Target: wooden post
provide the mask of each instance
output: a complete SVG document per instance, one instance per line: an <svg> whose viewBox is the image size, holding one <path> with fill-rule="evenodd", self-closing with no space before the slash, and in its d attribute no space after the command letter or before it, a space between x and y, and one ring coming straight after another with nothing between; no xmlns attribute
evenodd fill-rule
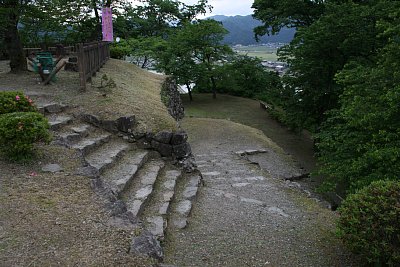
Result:
<svg viewBox="0 0 400 267"><path fill-rule="evenodd" d="M47 78L44 82L45 85L49 83L53 76L57 75L55 74L57 73L65 66L66 62L67 61L63 61L61 65L53 70L52 72Z"/></svg>
<svg viewBox="0 0 400 267"><path fill-rule="evenodd" d="M82 43L80 43L77 48L78 62L79 71L80 83L80 89L83 91L87 90L86 89L86 77L85 58L84 47Z"/></svg>

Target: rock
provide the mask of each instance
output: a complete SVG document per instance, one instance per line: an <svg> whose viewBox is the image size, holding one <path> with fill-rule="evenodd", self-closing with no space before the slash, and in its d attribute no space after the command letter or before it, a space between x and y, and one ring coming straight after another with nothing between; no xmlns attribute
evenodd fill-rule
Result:
<svg viewBox="0 0 400 267"><path fill-rule="evenodd" d="M289 217L289 215L287 214L281 209L277 207L269 207L268 210L268 212L279 215L285 217Z"/></svg>
<svg viewBox="0 0 400 267"><path fill-rule="evenodd" d="M173 78L169 77L168 77L162 86L161 93L163 99L165 99L164 104L167 106L169 114L177 121L183 119L184 115L184 109L182 101L180 97L180 94L178 90L176 82Z"/></svg>
<svg viewBox="0 0 400 267"><path fill-rule="evenodd" d="M239 188L240 187L244 187L250 185L250 183L235 183L237 184L232 184L232 187Z"/></svg>
<svg viewBox="0 0 400 267"><path fill-rule="evenodd" d="M259 205L261 206L265 206L265 203L261 201L254 199L247 198L241 197L240 196L240 201L253 204Z"/></svg>
<svg viewBox="0 0 400 267"><path fill-rule="evenodd" d="M171 144L175 146L176 145L178 145L183 144L187 142L188 137L187 133L183 131L179 131L179 132L174 133L172 137Z"/></svg>
<svg viewBox="0 0 400 267"><path fill-rule="evenodd" d="M170 191L165 193L164 192L163 197L164 201L169 202L171 201L174 196L174 192L172 191Z"/></svg>
<svg viewBox="0 0 400 267"><path fill-rule="evenodd" d="M164 235L164 230L166 227L165 222L162 216L155 216L147 219L148 224L149 222L149 226L148 228L151 233L156 236L162 238Z"/></svg>
<svg viewBox="0 0 400 267"><path fill-rule="evenodd" d="M192 208L192 202L188 200L184 200L180 202L179 202L177 206L176 211L183 216L187 217L189 215Z"/></svg>
<svg viewBox="0 0 400 267"><path fill-rule="evenodd" d="M122 200L116 200L118 201L113 202L110 207L110 215L113 216L119 215L125 213L127 210L127 208L125 204Z"/></svg>
<svg viewBox="0 0 400 267"><path fill-rule="evenodd" d="M169 181L165 181L163 184L163 187L169 190L174 190L176 183L176 181L174 180L167 180Z"/></svg>
<svg viewBox="0 0 400 267"><path fill-rule="evenodd" d="M134 200L133 203L131 203L129 210L132 213L134 217L137 217L142 210L143 206L143 202L140 200Z"/></svg>
<svg viewBox="0 0 400 267"><path fill-rule="evenodd" d="M56 164L48 164L43 167L42 166L42 171L44 172L48 172L55 173L63 171L63 169L60 165Z"/></svg>
<svg viewBox="0 0 400 267"><path fill-rule="evenodd" d="M96 116L89 114L83 114L81 117L82 120L86 122L96 126L100 126L100 121Z"/></svg>
<svg viewBox="0 0 400 267"><path fill-rule="evenodd" d="M161 143L153 140L151 143L152 148L153 148L158 151L161 155L161 156L168 157L172 155L172 146L168 144Z"/></svg>
<svg viewBox="0 0 400 267"><path fill-rule="evenodd" d="M162 215L167 215L169 208L170 202L167 202L163 203L159 209L159 214Z"/></svg>
<svg viewBox="0 0 400 267"><path fill-rule="evenodd" d="M176 158L178 159L182 159L190 155L191 153L191 148L189 143L185 143L178 145L174 145L173 148L173 152Z"/></svg>
<svg viewBox="0 0 400 267"><path fill-rule="evenodd" d="M187 173L191 173L195 171L196 171L197 167L196 162L193 156L192 155L186 158L182 161L180 161L180 164L185 172Z"/></svg>
<svg viewBox="0 0 400 267"><path fill-rule="evenodd" d="M152 138L156 141L160 143L166 144L170 144L173 134L170 132L166 131L162 131L158 133Z"/></svg>
<svg viewBox="0 0 400 267"><path fill-rule="evenodd" d="M189 187L198 187L200 184L202 179L201 175L197 174L199 175L195 175L191 176L187 185Z"/></svg>
<svg viewBox="0 0 400 267"><path fill-rule="evenodd" d="M183 196L185 199L193 201L195 198L197 194L198 188L199 187L187 187L183 192Z"/></svg>
<svg viewBox="0 0 400 267"><path fill-rule="evenodd" d="M177 219L173 221L174 226L178 228L179 229L184 229L187 225L187 219L185 218L179 218L181 219Z"/></svg>
<svg viewBox="0 0 400 267"><path fill-rule="evenodd" d="M135 197L136 199L143 200L147 199L150 194L152 193L153 189L154 188L150 185L147 186L142 188L137 191Z"/></svg>
<svg viewBox="0 0 400 267"><path fill-rule="evenodd" d="M102 128L107 131L114 133L117 133L118 131L117 125L116 121L112 120L104 120L102 121L101 122L101 128Z"/></svg>
<svg viewBox="0 0 400 267"><path fill-rule="evenodd" d="M60 104L54 103L50 103L52 104L48 104L43 107L45 112L50 113L57 113L61 112L65 110L66 106Z"/></svg>
<svg viewBox="0 0 400 267"><path fill-rule="evenodd" d="M158 260L162 260L163 258L163 251L158 240L148 231L146 230L142 230L141 234L138 236L133 237L132 240L130 252L131 253L138 255L146 255L146 256L154 258Z"/></svg>
<svg viewBox="0 0 400 267"><path fill-rule="evenodd" d="M126 133L131 132L134 127L136 120L135 121L135 116L130 116L128 117L121 117L116 120L117 129L122 132Z"/></svg>

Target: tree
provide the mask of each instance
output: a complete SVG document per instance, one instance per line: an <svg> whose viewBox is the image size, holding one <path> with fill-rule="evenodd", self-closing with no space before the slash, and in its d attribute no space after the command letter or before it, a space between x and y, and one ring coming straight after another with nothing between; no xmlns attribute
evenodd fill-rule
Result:
<svg viewBox="0 0 400 267"><path fill-rule="evenodd" d="M349 192L353 192L369 184L373 181L383 179L400 180L400 78L399 74L400 66L400 42L398 38L400 31L400 4L386 2L386 5L379 5L379 9L386 13L387 17L378 23L376 38L386 43L373 61L355 60L347 64L345 68L337 76L338 83L344 87L344 91L340 99L340 108L331 112L329 120L324 124L319 138L318 147L320 151L319 160L321 167L320 173L326 176L326 185L334 187L338 184Z"/></svg>
<svg viewBox="0 0 400 267"><path fill-rule="evenodd" d="M191 96L191 85L194 81L198 87L202 80L206 81L207 87L210 82L214 97L216 98L217 87L216 74L218 69L227 55L233 52L228 46L220 44L226 31L221 24L213 20L203 20L185 24L170 37L167 49L159 60L159 68L168 74L172 75L187 86Z"/></svg>
<svg viewBox="0 0 400 267"><path fill-rule="evenodd" d="M113 49L120 51L125 50L119 48L127 44L132 47L125 56L130 56L135 64L144 68L154 65L156 59L156 55L160 54L164 48L164 43L175 31L180 29L187 21L191 22L199 13L205 13L208 6L206 0L200 0L197 4L191 5L187 5L181 2L173 0L144 0L141 5L135 7L129 4L125 5L125 9L121 13L115 20L115 32L118 36L122 36L128 41L120 44L115 44Z"/></svg>
<svg viewBox="0 0 400 267"><path fill-rule="evenodd" d="M253 16L257 19L261 20L265 24L254 29L256 36L261 36L267 34L274 34L280 31L281 28L285 26L291 28L298 28L310 26L315 21L324 13L325 3L327 1L321 0L255 0L252 6L255 10Z"/></svg>
<svg viewBox="0 0 400 267"><path fill-rule="evenodd" d="M4 0L1 7L0 12L0 17L1 31L0 35L4 42L10 58L10 64L11 72L15 72L24 71L27 69L27 64L23 50L19 34L17 29L20 16L23 11L29 3L31 1L9 0Z"/></svg>

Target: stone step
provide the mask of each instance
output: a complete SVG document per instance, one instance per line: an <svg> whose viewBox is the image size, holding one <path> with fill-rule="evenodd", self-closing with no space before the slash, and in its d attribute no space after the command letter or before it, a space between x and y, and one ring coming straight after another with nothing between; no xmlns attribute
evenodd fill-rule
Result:
<svg viewBox="0 0 400 267"><path fill-rule="evenodd" d="M102 134L98 136L88 137L83 139L77 143L71 145L71 148L75 149L79 151L84 155L86 155L92 151L93 151L98 147L105 143L110 141L111 137L111 134Z"/></svg>
<svg viewBox="0 0 400 267"><path fill-rule="evenodd" d="M180 170L171 169L173 170L168 170L162 173L157 180L154 190L154 194L148 204L145 208L140 216L146 227L152 234L158 238L158 240L163 240L164 238L165 231L167 227L167 216L170 210L171 203L174 198L176 189L177 181L182 175Z"/></svg>
<svg viewBox="0 0 400 267"><path fill-rule="evenodd" d="M103 183L107 185L117 196L119 195L130 185L131 181L136 175L139 170L147 161L151 152L144 150L132 150L127 152L119 162L111 168L105 171L100 178L102 179Z"/></svg>
<svg viewBox="0 0 400 267"><path fill-rule="evenodd" d="M177 194L175 200L173 213L170 218L173 226L179 229L183 229L187 226L188 222L187 220L189 216L193 206L193 202L195 201L199 188L201 184L201 175L198 173L193 173L188 175L185 179L185 183L182 189Z"/></svg>
<svg viewBox="0 0 400 267"><path fill-rule="evenodd" d="M144 208L146 203L152 194L154 189L154 186L160 171L164 166L164 162L160 159L155 159L150 161L139 171L131 185L122 195L122 199L124 200L127 205L127 209L136 217L139 217Z"/></svg>
<svg viewBox="0 0 400 267"><path fill-rule="evenodd" d="M89 133L90 126L86 124L81 124L73 126L72 126L64 132L60 133L57 137L58 141L62 144L69 145L73 143L77 143L79 141L83 138L88 137Z"/></svg>
<svg viewBox="0 0 400 267"><path fill-rule="evenodd" d="M67 107L68 109L68 106L63 104L57 103L37 103L38 109L40 113L46 114L50 113L51 114L56 113L60 113L66 110Z"/></svg>
<svg viewBox="0 0 400 267"><path fill-rule="evenodd" d="M56 131L60 129L62 127L72 122L73 118L67 115L60 115L58 116L53 116L48 119L49 121L50 129L54 131Z"/></svg>
<svg viewBox="0 0 400 267"><path fill-rule="evenodd" d="M115 139L103 144L99 148L85 156L85 161L88 165L94 168L99 174L103 173L105 169L112 167L122 156L129 148L129 144L121 139Z"/></svg>

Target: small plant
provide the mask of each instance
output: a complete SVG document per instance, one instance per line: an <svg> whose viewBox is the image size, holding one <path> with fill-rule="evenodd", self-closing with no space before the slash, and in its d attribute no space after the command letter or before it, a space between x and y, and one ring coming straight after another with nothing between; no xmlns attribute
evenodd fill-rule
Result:
<svg viewBox="0 0 400 267"><path fill-rule="evenodd" d="M30 159L33 153L33 144L40 141L49 142L51 138L48 131L49 125L47 119L41 114L34 112L14 112L0 115L0 149L3 154L13 160Z"/></svg>
<svg viewBox="0 0 400 267"><path fill-rule="evenodd" d="M107 94L112 92L112 88L115 88L116 86L116 84L114 80L110 77L110 78L105 74L102 75L100 82L100 86L97 87L99 90L103 95L104 96L108 95Z"/></svg>
<svg viewBox="0 0 400 267"><path fill-rule="evenodd" d="M31 99L27 96L25 96L22 92L16 91L10 91L8 92L0 92L0 114L10 113L15 112L32 112L37 111L37 109L34 104L32 99Z"/></svg>
<svg viewBox="0 0 400 267"><path fill-rule="evenodd" d="M354 252L364 257L369 263L373 263L377 266L400 266L400 181L381 181L373 182L373 183L354 194L348 196L347 198L339 209L340 214L340 218L338 222L338 233L348 247Z"/></svg>

